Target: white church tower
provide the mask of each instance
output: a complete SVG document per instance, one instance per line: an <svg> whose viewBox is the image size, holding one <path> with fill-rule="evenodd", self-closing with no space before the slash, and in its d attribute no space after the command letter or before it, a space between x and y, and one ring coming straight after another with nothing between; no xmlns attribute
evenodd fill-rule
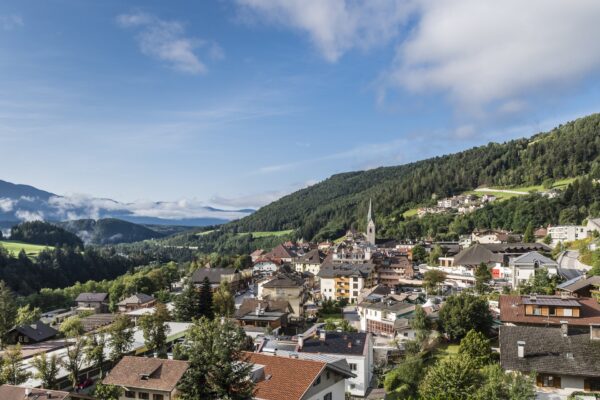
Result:
<svg viewBox="0 0 600 400"><path fill-rule="evenodd" d="M375 224L372 217L372 202L370 198L367 220L367 233L366 231L367 242L372 245L375 245L375 241L376 229Z"/></svg>

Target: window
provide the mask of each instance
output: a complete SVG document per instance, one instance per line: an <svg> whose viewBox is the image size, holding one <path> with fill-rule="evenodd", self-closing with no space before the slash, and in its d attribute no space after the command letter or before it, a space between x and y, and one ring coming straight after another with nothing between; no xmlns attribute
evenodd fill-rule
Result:
<svg viewBox="0 0 600 400"><path fill-rule="evenodd" d="M350 369L352 371L356 371L357 369L357 364L355 363L349 363Z"/></svg>
<svg viewBox="0 0 600 400"><path fill-rule="evenodd" d="M149 398L149 393L145 392L138 392L138 398L144 400L148 400Z"/></svg>
<svg viewBox="0 0 600 400"><path fill-rule="evenodd" d="M313 386L318 386L321 382L321 376L320 376L314 381Z"/></svg>
<svg viewBox="0 0 600 400"><path fill-rule="evenodd" d="M154 394L153 396L153 400L164 400L164 395L160 394Z"/></svg>
<svg viewBox="0 0 600 400"><path fill-rule="evenodd" d="M563 311L563 316L568 317L572 317L573 315L573 310L570 308L565 308Z"/></svg>
<svg viewBox="0 0 600 400"><path fill-rule="evenodd" d="M332 398L332 393L330 392L328 393L324 396L324 400L332 400L333 396Z"/></svg>
<svg viewBox="0 0 600 400"><path fill-rule="evenodd" d="M135 398L135 392L133 391L125 391L125 397L128 398Z"/></svg>

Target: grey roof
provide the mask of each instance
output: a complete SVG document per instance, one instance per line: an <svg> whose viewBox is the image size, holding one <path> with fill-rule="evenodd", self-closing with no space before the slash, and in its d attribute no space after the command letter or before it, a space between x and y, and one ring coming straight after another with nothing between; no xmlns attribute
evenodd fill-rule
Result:
<svg viewBox="0 0 600 400"><path fill-rule="evenodd" d="M573 299L564 299L560 297L552 296L529 296L527 297L523 297L522 300L523 304L528 305L539 305L558 306L577 307L581 307L581 304L577 300Z"/></svg>
<svg viewBox="0 0 600 400"><path fill-rule="evenodd" d="M300 352L312 353L333 354L362 355L367 342L368 334L363 332L326 332L326 337L324 341L317 337L305 338L303 347Z"/></svg>
<svg viewBox="0 0 600 400"><path fill-rule="evenodd" d="M31 324L17 326L12 329L18 332L37 342L47 340L57 335L58 331L46 324L41 321L38 321Z"/></svg>
<svg viewBox="0 0 600 400"><path fill-rule="evenodd" d="M511 260L510 263L511 265L526 266L533 266L537 263L540 267L547 266L558 267L558 263L555 261L535 251L532 251L519 256Z"/></svg>
<svg viewBox="0 0 600 400"><path fill-rule="evenodd" d="M570 333L567 337L563 336L560 328L521 326L500 326L500 359L503 369L527 372L534 371L541 373L581 376L600 377L600 342L590 340L590 331L583 333ZM524 342L525 358L518 358L517 344L520 340Z"/></svg>
<svg viewBox="0 0 600 400"><path fill-rule="evenodd" d="M398 314L405 314L409 313L414 312L415 308L415 304L413 304L406 302L397 301L392 299L387 299L385 298L380 301L374 302L363 302L359 304L359 307L363 307L368 309L375 310L389 311Z"/></svg>
<svg viewBox="0 0 600 400"><path fill-rule="evenodd" d="M199 284L203 282L205 277L209 277L208 278L211 284L219 284L221 281L222 275L230 275L235 273L237 271L233 268L200 268L193 272L191 279L193 283Z"/></svg>
<svg viewBox="0 0 600 400"><path fill-rule="evenodd" d="M592 276L586 279L581 279L581 277L571 280L559 285L559 288L565 291L571 292L575 292L589 286L600 286L600 276Z"/></svg>
<svg viewBox="0 0 600 400"><path fill-rule="evenodd" d="M144 304L152 301L155 300L154 297L143 293L137 293L117 303L117 305L122 306L124 306L130 304Z"/></svg>
<svg viewBox="0 0 600 400"><path fill-rule="evenodd" d="M374 269L374 265L369 263L357 264L353 264L343 263L345 264L322 265L318 274L317 275L321 278L349 277L361 277L366 278Z"/></svg>
<svg viewBox="0 0 600 400"><path fill-rule="evenodd" d="M454 265L477 265L482 262L486 263L497 262L504 262L504 256L520 254L533 251L550 251L549 247L540 243L512 243L490 244L480 244L478 243L463 250L454 257Z"/></svg>
<svg viewBox="0 0 600 400"><path fill-rule="evenodd" d="M296 262L312 264L321 264L325 258L325 254L319 250L317 249L313 249L301 256L296 259Z"/></svg>
<svg viewBox="0 0 600 400"><path fill-rule="evenodd" d="M268 282L263 285L264 288L287 288L298 287L303 286L304 282L301 276L294 274L283 274L283 273L276 276Z"/></svg>
<svg viewBox="0 0 600 400"><path fill-rule="evenodd" d="M82 293L78 295L78 297L74 300L77 302L101 302L106 301L108 297L108 293Z"/></svg>

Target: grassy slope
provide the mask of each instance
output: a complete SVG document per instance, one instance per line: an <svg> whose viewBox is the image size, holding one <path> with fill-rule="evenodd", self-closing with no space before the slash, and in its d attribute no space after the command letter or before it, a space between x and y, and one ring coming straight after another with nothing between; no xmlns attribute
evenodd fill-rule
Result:
<svg viewBox="0 0 600 400"><path fill-rule="evenodd" d="M20 252L22 248L26 253L29 257L37 256L39 252L40 252L46 248L52 248L51 246L47 246L31 244L22 242L12 241L0 241L0 245L2 245L10 253L16 256Z"/></svg>
<svg viewBox="0 0 600 400"><path fill-rule="evenodd" d="M495 195L498 199L503 200L518 196L522 196L521 194L501 192L499 191L495 191L492 189L508 190L528 193L534 191L540 192L545 190L542 185L537 185L533 186L509 187L488 187L493 190L484 192L478 191L468 191L461 194L472 194L480 196L487 194ZM552 188L562 190L577 178L568 178L566 179L558 180L553 184ZM405 218L414 216L417 214L418 208L411 208L402 214Z"/></svg>
<svg viewBox="0 0 600 400"><path fill-rule="evenodd" d="M274 231L260 231L245 233L239 233L239 235L243 235L250 234L255 238L268 237L274 237L272 236L278 237L288 235L292 233L293 231L291 228L290 230Z"/></svg>

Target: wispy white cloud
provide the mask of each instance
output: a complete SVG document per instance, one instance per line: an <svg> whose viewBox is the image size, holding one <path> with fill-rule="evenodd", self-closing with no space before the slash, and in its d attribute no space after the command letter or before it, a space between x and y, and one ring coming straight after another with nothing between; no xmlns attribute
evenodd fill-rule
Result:
<svg viewBox="0 0 600 400"><path fill-rule="evenodd" d="M182 72L192 74L201 74L206 73L208 69L205 63L200 59L199 52L203 51L206 57L213 60L220 60L225 56L221 47L215 42L191 37L186 35L184 24L178 21L166 21L147 13L120 14L117 18L117 23L124 28L129 28L137 30L137 39L142 53L155 58L165 61L175 69Z"/></svg>
<svg viewBox="0 0 600 400"><path fill-rule="evenodd" d="M0 15L0 28L7 31L22 27L24 26L24 22L21 16L19 15L13 14L9 14L11 15Z"/></svg>
<svg viewBox="0 0 600 400"><path fill-rule="evenodd" d="M44 213L40 211L36 211L20 210L20 209L15 212L15 216L20 220L29 222L32 221L36 221L43 220L44 218Z"/></svg>
<svg viewBox="0 0 600 400"><path fill-rule="evenodd" d="M288 27L307 34L314 45L326 60L333 62L337 61L345 52L356 48L364 50L374 46L380 46L398 34L401 22L405 21L412 6L412 1L388 0L357 1L341 0L236 0L246 19L256 17L265 19L269 22L284 27Z"/></svg>
<svg viewBox="0 0 600 400"><path fill-rule="evenodd" d="M10 212L13 210L15 202L13 199L7 198L0 198L0 211L5 212Z"/></svg>

